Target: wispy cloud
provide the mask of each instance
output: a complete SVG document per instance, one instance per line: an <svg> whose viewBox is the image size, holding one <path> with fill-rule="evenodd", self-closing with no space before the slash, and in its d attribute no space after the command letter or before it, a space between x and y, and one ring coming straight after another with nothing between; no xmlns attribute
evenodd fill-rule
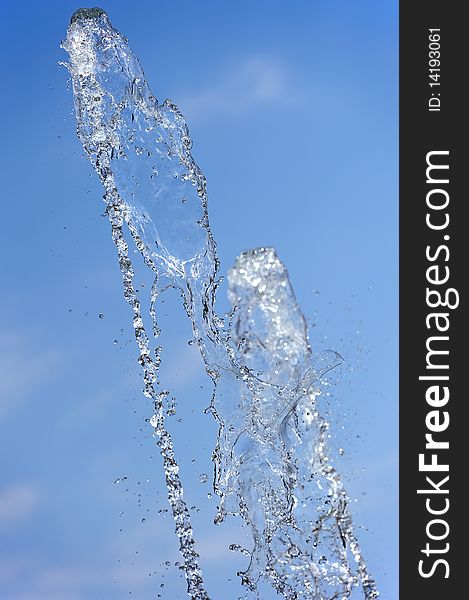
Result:
<svg viewBox="0 0 469 600"><path fill-rule="evenodd" d="M230 551L229 546L233 544L249 549L254 546L251 537L246 528L242 528L238 522L237 526L233 524L225 525L221 531L206 531L201 535L197 545L198 552L203 559L205 564L211 564L213 565L224 562L235 562L246 563L246 558L239 553Z"/></svg>
<svg viewBox="0 0 469 600"><path fill-rule="evenodd" d="M282 64L271 58L263 56L253 56L245 60L227 72L217 80L188 95L178 98L178 103L190 122L201 121L221 116L228 117L240 117L259 108L274 105L282 106L291 105L299 102L302 96L293 86L287 68Z"/></svg>
<svg viewBox="0 0 469 600"><path fill-rule="evenodd" d="M0 422L9 414L11 410L48 379L55 370L60 360L60 353L46 349L35 353L31 347L31 340L20 333L9 331L0 331Z"/></svg>
<svg viewBox="0 0 469 600"><path fill-rule="evenodd" d="M113 586L118 595L131 590L140 598L150 597L155 588L165 581L164 576L168 569L174 569L176 561L181 561L176 542L168 544L164 536L166 528L161 526L161 521L155 520L147 523L144 527L140 525L131 530L123 540L118 537L108 540L109 544L99 545L99 556L92 551L74 564L56 564L45 556L23 554L22 556L4 556L0 562L0 586L4 600L84 600L101 589ZM228 550L228 545L235 542L250 547L251 543L247 538L245 530L231 524L214 533L204 532L197 537L197 549L201 555L201 562L204 568L210 567L219 568L226 562L233 564L233 571L246 567L246 558L237 553L233 553ZM176 585L182 591L185 585L183 581L177 582L172 581L166 591L171 595L172 586ZM117 554L119 558L119 565L114 561ZM137 560L136 547L139 551ZM166 561L172 562L170 567Z"/></svg>
<svg viewBox="0 0 469 600"><path fill-rule="evenodd" d="M109 574L103 576L97 567L88 569L77 567L55 567L51 565L46 565L37 560L23 557L3 558L0 564L0 583L2 587L2 599L7 600L82 600L87 597L83 590L86 586L95 584L110 583Z"/></svg>
<svg viewBox="0 0 469 600"><path fill-rule="evenodd" d="M3 529L13 527L29 519L35 511L40 499L40 491L36 485L25 483L16 483L0 489L0 528Z"/></svg>
<svg viewBox="0 0 469 600"><path fill-rule="evenodd" d="M193 383L200 375L204 375L204 367L197 346L193 345L189 346L185 343L180 345L172 355L165 367L163 374L164 379L171 383L176 382L178 386L184 386Z"/></svg>

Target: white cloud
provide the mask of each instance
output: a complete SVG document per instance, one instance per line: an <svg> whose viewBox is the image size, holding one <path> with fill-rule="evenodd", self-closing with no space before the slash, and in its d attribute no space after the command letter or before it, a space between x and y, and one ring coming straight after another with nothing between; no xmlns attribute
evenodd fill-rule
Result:
<svg viewBox="0 0 469 600"><path fill-rule="evenodd" d="M82 594L83 587L90 584L96 584L109 583L109 575L103 576L97 568L92 569L69 567L56 567L43 564L36 559L21 557L12 557L10 558L3 558L0 564L0 582L2 586L2 599L7 600L84 600L87 594ZM5 588L11 591L6 593Z"/></svg>
<svg viewBox="0 0 469 600"><path fill-rule="evenodd" d="M0 528L10 528L29 519L32 515L40 499L40 492L36 485L25 483L16 483L0 489Z"/></svg>
<svg viewBox="0 0 469 600"><path fill-rule="evenodd" d="M239 117L256 109L271 105L289 106L298 103L300 95L294 91L286 67L271 58L259 56L254 56L245 60L218 80L195 92L181 97L178 102L183 112L190 122L206 120L215 117Z"/></svg>
<svg viewBox="0 0 469 600"><path fill-rule="evenodd" d="M27 555L4 557L0 563L0 589L9 589L11 595L3 594L1 599L10 600L84 600L97 590L114 588L118 596L131 590L139 598L149 597L162 580L166 567L163 563L168 560L172 563L171 570L176 561L182 562L175 539L169 545L165 535L174 536L172 518L164 525L158 520L148 523L143 527L139 525L129 531L125 538L115 537L108 546L104 545L98 548L99 557L92 551L89 556L83 556L83 560L75 564L53 564L44 557ZM229 523L214 532L205 531L196 535L196 548L200 555L202 568L221 568L223 562L233 565L232 571L246 567L247 558L227 550L230 543L239 543L247 547L252 546L245 531L239 524ZM176 585L182 594L185 587L184 581L172 581L171 586ZM120 560L119 564L114 563L117 554ZM138 558L135 552L138 547ZM155 576L148 577L150 573Z"/></svg>
<svg viewBox="0 0 469 600"><path fill-rule="evenodd" d="M167 364L162 363L161 374L163 381L168 381L172 386L173 382L179 387L182 387L192 383L201 375L205 375L204 365L199 353L198 347L194 344L190 346L185 342L178 347L172 352Z"/></svg>
<svg viewBox="0 0 469 600"><path fill-rule="evenodd" d="M0 331L0 423L31 391L37 391L39 385L52 376L56 369L60 358L58 353L44 348L41 352L34 352L31 341L20 333L8 331Z"/></svg>
<svg viewBox="0 0 469 600"><path fill-rule="evenodd" d="M197 542L197 550L205 564L215 564L223 562L232 562L236 561L241 564L246 562L246 557L237 552L232 552L228 547L233 544L238 545L247 549L252 548L253 544L251 537L247 529L241 527L241 522L240 520L235 523L223 526L221 530L209 532L201 535Z"/></svg>

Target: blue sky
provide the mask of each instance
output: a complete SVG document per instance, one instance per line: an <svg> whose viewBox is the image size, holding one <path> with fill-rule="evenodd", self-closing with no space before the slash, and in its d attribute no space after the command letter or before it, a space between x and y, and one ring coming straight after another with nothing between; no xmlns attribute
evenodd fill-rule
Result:
<svg viewBox="0 0 469 600"><path fill-rule="evenodd" d="M210 221L225 272L241 250L264 245L274 246L287 267L299 301L311 325L311 343L316 350L334 348L347 360L322 403L332 422L332 444L346 448L338 467L346 479L361 545L385 599L397 596L397 3L380 1L213 2L101 1L115 26L126 35L143 66L153 91L160 100L170 96L185 114L194 142L193 155L208 179ZM178 556L162 480L160 460L147 423L151 412L142 395L128 308L122 297L121 281L107 220L103 216L102 190L77 141L67 71L57 65L67 57L58 47L76 3L48 1L4 6L1 27L3 49L2 140L1 149L3 209L0 344L0 536L0 586L4 600L93 600L129 598L185 598L185 586L174 564ZM166 377L177 389L178 414L170 419L189 505L195 507L193 520L207 586L214 600L238 598L240 588L235 573L244 566L243 559L225 549L245 536L234 520L217 529L211 524L216 500L207 498L211 483L200 483L199 475L211 472L210 456L216 432L212 417L201 412L209 402L210 387L194 348L186 345L191 333L179 310L168 306Z"/></svg>

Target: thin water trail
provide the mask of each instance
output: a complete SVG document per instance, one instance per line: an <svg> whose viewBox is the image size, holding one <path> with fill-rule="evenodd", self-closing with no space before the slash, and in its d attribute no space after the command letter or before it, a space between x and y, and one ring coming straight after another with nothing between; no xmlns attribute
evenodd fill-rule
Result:
<svg viewBox="0 0 469 600"><path fill-rule="evenodd" d="M104 186L107 208L124 284L124 295L133 312L133 324L143 370L145 396L152 401L155 413L151 420L161 452L168 494L184 564L189 597L207 599L172 441L163 421L165 392L157 382L163 350L158 346L158 301L167 288L178 288L207 371L215 386L210 410L220 426L214 454L215 470L214 488L221 500L215 523L221 523L228 514L240 516L253 534L253 549L241 551L251 557L247 570L240 575L248 590L256 590L259 583L267 580L284 599L345 600L359 584L367 600L379 597L353 532L348 499L340 478L327 457L326 442L328 424L318 413L316 400L321 379L342 360L336 352L313 353L310 348L305 320L292 291L286 270L273 249L263 248L241 254L228 276L232 312L225 321L215 311L219 264L208 218L205 178L192 158L189 131L181 113L169 99L160 104L151 93L142 70L126 39L112 26L104 10L82 9L73 14L63 47L69 54L69 64L80 140ZM125 236L125 226L154 277L150 300L153 335L147 335L139 299L133 287L133 269Z"/></svg>

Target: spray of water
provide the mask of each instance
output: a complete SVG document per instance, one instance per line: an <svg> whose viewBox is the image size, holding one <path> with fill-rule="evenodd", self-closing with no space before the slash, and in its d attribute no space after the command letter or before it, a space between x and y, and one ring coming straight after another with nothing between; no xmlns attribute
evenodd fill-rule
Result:
<svg viewBox="0 0 469 600"><path fill-rule="evenodd" d="M209 376L215 386L210 410L220 426L214 454L215 470L214 488L221 500L215 523L232 514L241 517L252 533L253 547L250 551L232 546L251 557L247 570L240 574L247 589L255 591L261 580L268 581L283 598L321 600L347 599L358 585L367 600L379 597L353 532L346 491L338 474L328 459L326 445L328 424L319 414L316 402L321 379L342 360L336 352L313 353L309 345L306 324L291 287L286 270L273 249L261 248L241 254L227 276L232 311L224 321L214 312L219 264L208 218L205 178L191 156L191 139L183 116L169 99L160 104L151 93L142 70L126 39L112 26L105 12L98 8L77 10L71 20L63 48L68 51L79 137L104 187L106 205L124 284L124 296L132 308L134 328L144 380L144 393L154 405L153 426L163 459L164 472L190 598L207 599L173 445L164 420L164 400L167 392L159 387L158 376L162 355L157 318L159 297L169 288L178 288ZM140 302L133 285L133 270L125 234L126 227L154 278L150 301L152 336L146 332Z"/></svg>

